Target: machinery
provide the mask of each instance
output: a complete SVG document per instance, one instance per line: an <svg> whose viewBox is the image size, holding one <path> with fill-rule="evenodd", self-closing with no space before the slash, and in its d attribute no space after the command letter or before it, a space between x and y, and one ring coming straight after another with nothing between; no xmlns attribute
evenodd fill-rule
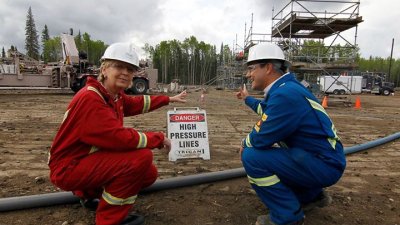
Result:
<svg viewBox="0 0 400 225"><path fill-rule="evenodd" d="M86 83L87 76L97 76L98 72L97 68L88 62L86 53L79 53L76 46L73 36L68 34L61 34L61 41L63 57L63 62L52 64L48 64L45 68L44 74L47 74L51 76L51 87L58 87L62 88L69 87L75 92L79 91Z"/></svg>
<svg viewBox="0 0 400 225"><path fill-rule="evenodd" d="M390 82L386 82L386 74L382 72L362 72L361 74L363 78L362 88L363 92L366 92L378 95L382 95L387 96L395 92L394 87L394 83Z"/></svg>
<svg viewBox="0 0 400 225"><path fill-rule="evenodd" d="M79 91L86 83L87 76L98 76L98 69L89 64L87 59L86 54L79 54L75 44L74 39L72 35L62 34L61 36L63 52L64 64L60 67L51 68L53 76L56 77L55 82L61 82L61 79L67 78L66 83L70 84L70 88L75 92ZM158 71L155 69L149 68L149 62L142 61L140 65L141 69L137 74L133 77L132 86L125 91L129 93L139 94L143 94L147 93L148 89L156 85L149 81L157 81Z"/></svg>
<svg viewBox="0 0 400 225"><path fill-rule="evenodd" d="M0 86L7 87L32 87L55 88L70 88L75 92L79 90L85 84L87 76L97 76L97 68L89 64L85 53L79 54L75 44L73 36L68 34L61 34L61 39L63 58L63 62L55 62L44 64L25 55L16 51L9 51L9 58L2 59L2 63L0 65Z"/></svg>
<svg viewBox="0 0 400 225"><path fill-rule="evenodd" d="M142 60L140 62L140 66L141 70L133 77L132 86L126 90L127 93L140 94L146 94L150 87L151 88L155 88L156 86L157 79L158 75L158 70L153 68L151 62Z"/></svg>
<svg viewBox="0 0 400 225"><path fill-rule="evenodd" d="M49 63L46 65L41 64L39 61L32 59L16 51L10 53L10 57L3 59L0 65L0 86L7 87L36 87L59 88L70 88L75 92L79 91L85 85L88 76L97 77L99 69L95 65L91 65L87 59L87 54L82 52L78 52L73 36L69 34L61 34L61 43L63 58L62 62ZM158 70L152 68L149 62L143 62L141 66L142 70L133 77L133 85L126 91L130 93L139 94L143 94L147 92L149 88L154 88L157 82Z"/></svg>

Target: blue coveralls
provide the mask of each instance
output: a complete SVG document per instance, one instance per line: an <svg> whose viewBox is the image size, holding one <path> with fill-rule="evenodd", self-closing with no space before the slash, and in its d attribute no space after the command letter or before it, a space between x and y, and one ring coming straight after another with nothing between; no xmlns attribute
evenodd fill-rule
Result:
<svg viewBox="0 0 400 225"><path fill-rule="evenodd" d="M273 85L263 101L250 96L245 99L245 103L259 115L260 119L254 126L252 130L243 141L242 162L252 186L265 205L269 208L271 220L277 224L286 224L300 220L304 215L300 205L313 201L321 192L323 187L331 186L337 182L343 174L346 163L342 145L332 122L323 107L319 104L317 99L300 83L296 80L293 74L286 74ZM273 146L276 142L280 147Z"/></svg>

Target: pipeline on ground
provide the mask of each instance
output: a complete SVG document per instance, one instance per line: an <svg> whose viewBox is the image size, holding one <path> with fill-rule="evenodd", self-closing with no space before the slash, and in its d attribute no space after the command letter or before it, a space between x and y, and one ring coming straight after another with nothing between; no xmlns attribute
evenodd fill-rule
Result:
<svg viewBox="0 0 400 225"><path fill-rule="evenodd" d="M246 175L244 168L238 168L221 171L205 173L157 180L154 184L147 188L143 189L140 193L141 194L176 188L220 181L243 177L247 176ZM40 194L36 195L12 197L4 198L0 199L0 212L19 210L57 205L78 203L80 199L72 194L72 192L55 192L57 193ZM344 152L346 155L365 150L393 141L400 138L400 131L391 135L365 143L353 146L344 148Z"/></svg>

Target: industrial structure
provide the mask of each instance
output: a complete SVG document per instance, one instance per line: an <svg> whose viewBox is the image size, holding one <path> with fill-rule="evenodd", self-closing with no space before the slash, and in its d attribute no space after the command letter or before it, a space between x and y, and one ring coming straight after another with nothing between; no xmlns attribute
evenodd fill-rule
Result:
<svg viewBox="0 0 400 225"><path fill-rule="evenodd" d="M292 0L280 10L273 14L272 21L271 41L280 44L287 54L288 59L292 62L292 69L300 79L305 79L310 82L315 82L317 77L323 75L333 76L351 75L353 70L357 69L355 62L357 51L357 32L358 24L363 22L362 18L359 14L360 0L337 1L305 0Z"/></svg>
<svg viewBox="0 0 400 225"><path fill-rule="evenodd" d="M295 73L298 79L311 89L320 89L317 84L319 76L333 76L338 77L343 76L352 75L357 66L355 62L357 51L357 32L358 24L364 21L359 14L360 0L290 0L282 9L275 11L273 8L272 15L271 33L258 33L253 31L253 14L248 31L245 24L245 33L243 46L241 49L244 59L250 47L261 42L272 42L278 44L284 51L286 56L292 63L291 71ZM228 71L234 70L238 66L234 65L229 68L221 68L219 73L221 81L232 81L237 84L238 72L233 73ZM220 82L228 88L237 86L227 82ZM334 80L331 85L333 85L338 80ZM346 93L351 93L351 90L346 90Z"/></svg>

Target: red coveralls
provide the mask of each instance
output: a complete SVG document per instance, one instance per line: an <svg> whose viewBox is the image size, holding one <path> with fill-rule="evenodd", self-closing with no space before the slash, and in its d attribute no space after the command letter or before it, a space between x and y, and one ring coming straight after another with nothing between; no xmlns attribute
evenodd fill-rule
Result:
<svg viewBox="0 0 400 225"><path fill-rule="evenodd" d="M117 225L127 216L140 190L154 183L157 177L157 170L153 163L152 153L150 149L163 147L164 134L157 132L139 132L134 129L123 127L123 117L135 115L153 110L165 105L169 104L169 96L146 96L130 97L121 92L117 100L112 99L103 86L95 79L89 78L85 87L76 94L69 105L60 128L54 140L49 157L50 177L52 182L58 187L67 191L72 191L80 198L101 198L96 214L96 225Z"/></svg>

